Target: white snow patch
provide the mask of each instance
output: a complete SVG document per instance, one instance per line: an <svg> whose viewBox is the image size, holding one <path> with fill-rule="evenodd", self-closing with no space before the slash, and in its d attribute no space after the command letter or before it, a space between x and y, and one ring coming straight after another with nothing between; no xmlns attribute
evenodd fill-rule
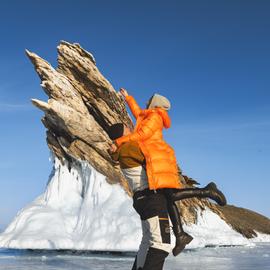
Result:
<svg viewBox="0 0 270 270"><path fill-rule="evenodd" d="M256 243L263 243L270 242L270 236L269 234L265 234L255 231L257 235L257 237L250 239L251 242Z"/></svg>
<svg viewBox="0 0 270 270"><path fill-rule="evenodd" d="M244 237L239 233L232 229L233 228L229 225L216 214L207 208L203 211L197 210L197 223L193 225L187 226L184 225L184 230L193 236L193 241L186 248L195 248L208 246L239 245L251 245L251 243L248 239Z"/></svg>

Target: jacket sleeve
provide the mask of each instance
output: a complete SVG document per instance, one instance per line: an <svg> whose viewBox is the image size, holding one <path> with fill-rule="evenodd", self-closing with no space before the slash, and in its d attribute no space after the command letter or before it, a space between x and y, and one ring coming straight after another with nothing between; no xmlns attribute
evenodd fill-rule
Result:
<svg viewBox="0 0 270 270"><path fill-rule="evenodd" d="M155 131L161 128L162 130L162 124L163 124L161 116L157 113L153 112L142 122L141 127L134 132L128 135L124 136L121 137L115 140L115 142L119 147L122 143L126 142L131 141L140 141L145 140L149 138L153 135Z"/></svg>
<svg viewBox="0 0 270 270"><path fill-rule="evenodd" d="M128 95L127 97L126 95L126 101L132 113L135 118L136 120L141 111L141 109L134 98L132 96Z"/></svg>

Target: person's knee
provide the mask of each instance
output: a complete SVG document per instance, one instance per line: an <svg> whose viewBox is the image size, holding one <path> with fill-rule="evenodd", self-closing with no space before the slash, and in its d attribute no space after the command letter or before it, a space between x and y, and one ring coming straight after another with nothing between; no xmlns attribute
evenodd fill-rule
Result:
<svg viewBox="0 0 270 270"><path fill-rule="evenodd" d="M167 213L162 214L162 213L159 215L151 218L147 220L145 224L148 226L149 240L149 246L158 249L162 250L166 252L170 252L171 250L171 242L169 221Z"/></svg>
<svg viewBox="0 0 270 270"><path fill-rule="evenodd" d="M152 242L151 244L151 248L153 248L161 250L167 253L170 253L172 249L171 246L171 244L162 243L158 242Z"/></svg>

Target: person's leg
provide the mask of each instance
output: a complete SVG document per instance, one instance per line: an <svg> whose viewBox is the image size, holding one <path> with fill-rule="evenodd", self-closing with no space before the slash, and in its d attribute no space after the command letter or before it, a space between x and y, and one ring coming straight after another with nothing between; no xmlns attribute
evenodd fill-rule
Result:
<svg viewBox="0 0 270 270"><path fill-rule="evenodd" d="M180 212L177 206L173 200L172 202L171 195L174 191L174 189L164 189L164 193L166 197L167 201L167 207L171 222L173 226L172 228L176 239L175 246L172 251L173 255L176 256L184 249L186 245L192 241L193 237L185 232L184 233L180 216Z"/></svg>
<svg viewBox="0 0 270 270"><path fill-rule="evenodd" d="M180 234L184 231L183 229L181 220L180 215L178 208L174 202L168 199L167 202L167 207L170 219L173 226L173 228L172 228L175 235L179 235Z"/></svg>
<svg viewBox="0 0 270 270"><path fill-rule="evenodd" d="M185 232L184 232L181 221L180 214L179 210L175 203L169 200L167 200L167 205L170 218L173 226L173 230L176 240L175 246L172 251L173 255L176 256L181 252L183 251L186 245L190 243L193 239L193 237Z"/></svg>
<svg viewBox="0 0 270 270"><path fill-rule="evenodd" d="M145 209L147 205L147 197L145 196L136 196L136 193L133 198L133 206L137 213L140 215L142 232L142 239L133 265L132 270L142 270L147 254L150 244L149 234L148 229L145 225L143 220L142 220Z"/></svg>
<svg viewBox="0 0 270 270"><path fill-rule="evenodd" d="M147 228L149 237L149 247L143 268L143 270L162 270L165 259L168 255L171 250L170 239L170 235L169 218L167 213L161 213L157 216L151 217L144 221L144 226Z"/></svg>
<svg viewBox="0 0 270 270"><path fill-rule="evenodd" d="M139 270L143 268L146 258L148 250L150 246L150 241L149 228L148 224L144 221L143 220L141 221L142 225L142 238L136 258L135 263L136 261L136 268L133 268Z"/></svg>
<svg viewBox="0 0 270 270"><path fill-rule="evenodd" d="M170 195L172 201L176 201L195 197L202 198L209 198L215 201L220 205L223 206L227 204L226 199L224 195L221 191L217 189L216 184L212 182L203 188L191 188L177 189L173 189L173 193L172 191Z"/></svg>
<svg viewBox="0 0 270 270"><path fill-rule="evenodd" d="M162 270L165 260L169 253L160 249L150 247L148 251L146 259L145 264L142 270Z"/></svg>
<svg viewBox="0 0 270 270"><path fill-rule="evenodd" d="M160 234L157 230L159 226L158 226L156 221L156 217L154 217L141 222L142 223L143 237L133 265L132 270L142 270L147 269L151 270L162 269L162 267L164 263L164 261L168 254L168 252L161 250L163 249L149 247L156 240L153 240L153 234L159 235ZM159 247L160 247L160 242L158 243Z"/></svg>
<svg viewBox="0 0 270 270"><path fill-rule="evenodd" d="M143 265L142 269L151 270L161 270L163 266L165 259L171 250L170 239L170 233L169 220L167 208L167 203L166 199L164 195L156 193L151 195L145 196L135 196L134 201L134 206L135 210L139 213L142 220L143 238L142 243L138 252L137 257L136 265L137 269ZM141 254L139 263L139 256L140 252L145 255L144 261ZM146 254L141 250L146 250L142 247L148 247ZM153 261L153 255L155 259Z"/></svg>

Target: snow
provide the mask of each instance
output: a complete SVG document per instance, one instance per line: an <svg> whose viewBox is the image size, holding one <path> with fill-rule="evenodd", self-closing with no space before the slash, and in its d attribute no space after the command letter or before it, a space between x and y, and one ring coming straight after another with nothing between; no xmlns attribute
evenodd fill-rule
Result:
<svg viewBox="0 0 270 270"><path fill-rule="evenodd" d="M85 161L77 161L69 172L67 164L62 165L57 158L53 157L54 166L44 193L20 211L11 223L0 236L0 248L37 249L62 249L116 251L136 251L139 245L141 237L140 220L132 206L132 199L128 197L119 184L110 185L103 175L99 173ZM232 245L251 245L255 242L270 242L270 236L261 234L250 241L235 231L216 214L207 209L203 211L197 211L198 223L191 226L184 226L185 230L195 238L187 247L192 249L207 246Z"/></svg>
<svg viewBox="0 0 270 270"><path fill-rule="evenodd" d="M209 246L235 245L251 245L250 241L246 238L245 238L239 233L235 231L223 220L216 214L209 209L202 211L197 211L197 223L193 225L188 226L184 226L184 230L190 234L194 237L193 241L186 248L195 248Z"/></svg>
<svg viewBox="0 0 270 270"><path fill-rule="evenodd" d="M255 231L257 235L257 237L250 239L251 242L256 243L270 243L270 236L269 234L265 234Z"/></svg>
<svg viewBox="0 0 270 270"><path fill-rule="evenodd" d="M139 244L140 236L140 221L132 206L132 200L128 197L119 184L111 185L107 183L104 176L99 173L92 167L85 162L79 162L69 171L67 165L63 166L56 157L54 160L54 167L45 192L19 212L13 221L7 228L4 233L0 235L0 247L17 248L52 249L105 250L135 250Z"/></svg>

